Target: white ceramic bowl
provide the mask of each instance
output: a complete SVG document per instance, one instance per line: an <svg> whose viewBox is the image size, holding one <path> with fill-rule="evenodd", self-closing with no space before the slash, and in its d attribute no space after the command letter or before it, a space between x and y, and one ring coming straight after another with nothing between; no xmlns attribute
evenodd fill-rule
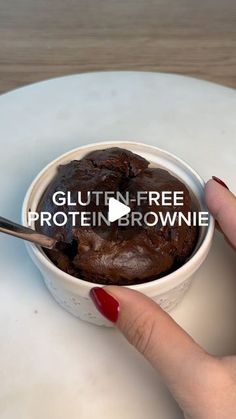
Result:
<svg viewBox="0 0 236 419"><path fill-rule="evenodd" d="M25 197L22 210L22 220L24 225L27 226L27 214L29 210L36 211L38 203L42 194L55 175L58 164L65 164L74 159L81 159L84 155L93 150L101 149L116 146L128 149L146 158L151 164L168 170L186 184L197 200L201 211L207 211L204 200L204 182L196 172L183 161L170 153L152 146L144 144L132 142L104 142L83 146L66 153L51 163L42 170L30 186ZM39 246L26 242L27 249L33 261L42 273L46 285L57 302L65 309L80 319L99 325L111 326L111 323L105 320L97 311L89 297L89 292L92 287L101 285L88 282L74 277L62 271L52 263ZM194 274L203 262L207 255L211 245L214 229L214 219L210 216L209 226L200 228L200 234L196 248L190 259L181 267L175 271L159 279L151 281L146 283L130 286L130 288L140 291L157 302L164 310L169 311L180 301L190 285Z"/></svg>

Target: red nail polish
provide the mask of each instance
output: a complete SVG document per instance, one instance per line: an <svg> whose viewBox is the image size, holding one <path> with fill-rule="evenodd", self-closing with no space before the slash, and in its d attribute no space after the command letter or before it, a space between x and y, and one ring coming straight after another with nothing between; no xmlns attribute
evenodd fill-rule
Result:
<svg viewBox="0 0 236 419"><path fill-rule="evenodd" d="M116 322L118 318L119 308L119 304L117 300L112 296L104 290L104 288L99 287L95 287L90 290L90 296L96 307L100 313L110 321L114 323L116 323Z"/></svg>
<svg viewBox="0 0 236 419"><path fill-rule="evenodd" d="M222 186L229 190L228 186L220 179L218 177L214 176L212 176L212 179L218 183Z"/></svg>

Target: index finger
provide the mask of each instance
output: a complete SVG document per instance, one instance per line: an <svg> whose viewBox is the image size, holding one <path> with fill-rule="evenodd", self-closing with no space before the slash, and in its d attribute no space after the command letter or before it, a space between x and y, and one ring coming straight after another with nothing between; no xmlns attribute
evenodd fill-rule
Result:
<svg viewBox="0 0 236 419"><path fill-rule="evenodd" d="M232 245L236 248L236 197L228 190L213 180L209 180L205 186L205 196L207 205L209 210L213 216L217 221L222 231Z"/></svg>

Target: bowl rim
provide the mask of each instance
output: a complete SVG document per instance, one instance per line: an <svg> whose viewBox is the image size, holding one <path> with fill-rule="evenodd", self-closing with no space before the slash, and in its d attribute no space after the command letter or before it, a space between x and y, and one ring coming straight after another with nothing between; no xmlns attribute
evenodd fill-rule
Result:
<svg viewBox="0 0 236 419"><path fill-rule="evenodd" d="M27 210L30 199L35 186L42 177L59 162L71 154L85 150L89 152L89 149L97 146L114 146L119 144L121 146L136 145L152 150L156 150L173 160L179 163L198 180L199 184L204 188L205 183L198 173L183 159L170 152L156 146L139 142L131 141L118 140L114 141L105 141L86 144L72 149L60 155L43 167L33 180L28 188L23 201L21 215L23 225L27 227ZM208 249L213 237L215 224L213 216L209 213L209 223L205 230L205 234L199 247L196 251L183 265L172 272L160 278L138 284L130 285L125 285L125 287L139 291L150 289L156 286L167 285L167 283L176 282L178 278L185 278L187 273L189 276L195 272L199 265L199 261L203 260L207 254ZM74 285L79 288L81 286L85 289L89 290L94 287L103 287L107 285L87 281L73 276L63 271L59 268L49 259L40 246L30 242L26 242L27 247L32 250L37 259L58 277L59 277L66 282Z"/></svg>

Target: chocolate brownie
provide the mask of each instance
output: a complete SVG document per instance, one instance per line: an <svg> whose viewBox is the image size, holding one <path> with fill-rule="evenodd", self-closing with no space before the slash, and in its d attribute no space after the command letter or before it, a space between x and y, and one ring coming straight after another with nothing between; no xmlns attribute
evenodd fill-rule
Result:
<svg viewBox="0 0 236 419"><path fill-rule="evenodd" d="M183 265L193 252L198 236L198 227L177 224L162 226L159 222L154 226L149 226L145 224L124 227L115 222L108 226L104 224L100 226L81 226L79 222L74 227L69 220L66 225L60 227L53 225L36 226L37 230L70 243L68 248L60 251L50 250L45 250L49 258L62 270L76 277L91 282L104 284L128 285L141 283L162 277ZM131 210L143 214L149 211L166 213L180 210L185 214L193 210L190 194L186 186L174 176L162 168L149 167L149 162L144 158L125 149L115 147L102 150L93 151L80 160L74 160L67 164L59 166L56 175L45 191L38 206L38 211L48 211L54 215L59 209L67 214L71 211L85 211L85 207L78 203L74 205L65 204L59 207L52 202L52 196L56 191L71 192L72 199L76 200L78 189L86 200L88 191L119 191L124 194L128 192L131 198L139 191L183 191L183 206L179 207L149 204L148 199L138 205L134 200L130 202ZM101 211L107 216L107 206L103 202L98 208L93 197L90 202L86 207L87 212L96 212Z"/></svg>

